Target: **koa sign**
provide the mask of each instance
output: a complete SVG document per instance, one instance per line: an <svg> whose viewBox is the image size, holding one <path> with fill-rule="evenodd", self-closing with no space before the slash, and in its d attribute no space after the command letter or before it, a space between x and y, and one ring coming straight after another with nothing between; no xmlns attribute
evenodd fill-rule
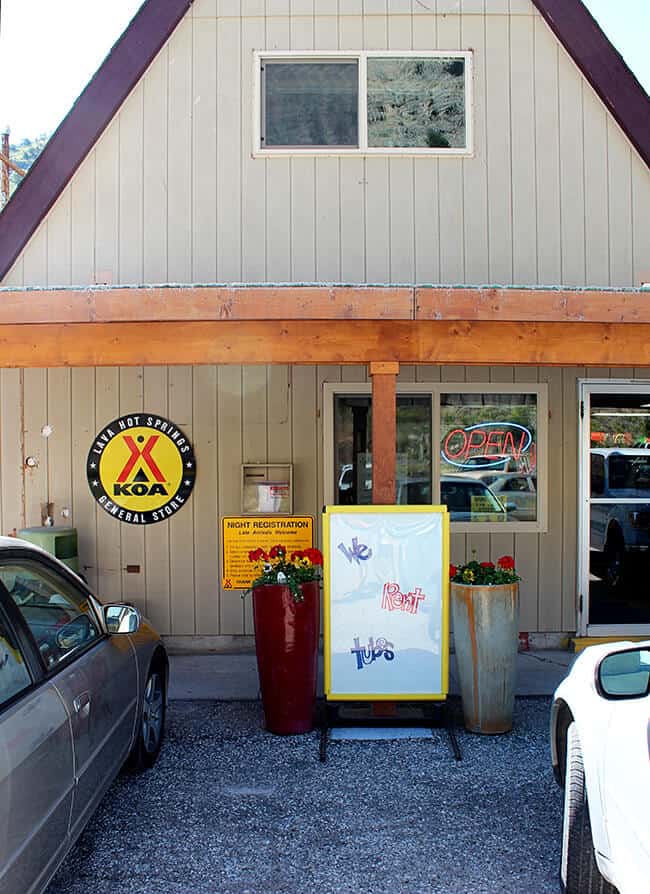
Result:
<svg viewBox="0 0 650 894"><path fill-rule="evenodd" d="M129 524L142 525L165 521L185 505L194 486L196 467L192 445L180 429L169 421L161 417L142 413L120 417L109 424L98 434L88 454L86 471L90 490L102 509L118 520Z"/></svg>
<svg viewBox="0 0 650 894"><path fill-rule="evenodd" d="M480 463L481 468L502 468L510 457L519 462L529 451L533 443L532 432L524 426L511 422L485 422L462 428L451 429L442 441L441 456L448 463L460 468L474 468Z"/></svg>

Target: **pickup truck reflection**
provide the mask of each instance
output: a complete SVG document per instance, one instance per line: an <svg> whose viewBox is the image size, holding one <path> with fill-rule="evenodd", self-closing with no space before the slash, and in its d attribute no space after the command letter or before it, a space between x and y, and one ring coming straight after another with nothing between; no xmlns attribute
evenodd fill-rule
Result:
<svg viewBox="0 0 650 894"><path fill-rule="evenodd" d="M597 566L592 569L614 591L619 590L632 559L646 553L650 547L650 450L626 448L598 448L590 450L591 464L591 495L590 544Z"/></svg>

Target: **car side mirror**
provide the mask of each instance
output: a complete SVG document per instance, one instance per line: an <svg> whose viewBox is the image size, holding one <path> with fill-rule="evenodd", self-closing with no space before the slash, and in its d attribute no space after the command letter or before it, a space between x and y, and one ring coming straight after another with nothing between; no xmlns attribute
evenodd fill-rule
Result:
<svg viewBox="0 0 650 894"><path fill-rule="evenodd" d="M112 604L104 606L104 615L107 629L110 634L123 634L136 633L140 625L140 615L137 609L131 606L120 604Z"/></svg>
<svg viewBox="0 0 650 894"><path fill-rule="evenodd" d="M516 504L515 503L506 501L504 504L504 507L507 513L514 511L518 508Z"/></svg>
<svg viewBox="0 0 650 894"><path fill-rule="evenodd" d="M605 698L616 699L639 698L647 696L650 692L650 648L637 648L611 654L602 659L598 668L598 685L601 693Z"/></svg>

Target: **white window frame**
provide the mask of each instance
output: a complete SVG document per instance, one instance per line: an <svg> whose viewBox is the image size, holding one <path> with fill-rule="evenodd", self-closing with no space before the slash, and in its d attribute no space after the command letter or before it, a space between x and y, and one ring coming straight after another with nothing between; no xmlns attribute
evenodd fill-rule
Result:
<svg viewBox="0 0 650 894"><path fill-rule="evenodd" d="M475 383L455 382L433 383L403 383L397 382L397 395L414 396L431 395L431 417L432 445L440 445L441 435L440 412L441 394L456 393L535 394L537 399L537 521L481 522L451 522L451 533L487 533L504 534L517 533L545 533L548 529L548 387L546 383ZM324 479L323 496L326 505L334 505L335 498L336 471L334 467L334 401L337 396L372 396L372 383L334 382L323 385L323 469ZM435 499L439 499L440 487L440 462L438 456L432 455L432 491Z"/></svg>
<svg viewBox="0 0 650 894"><path fill-rule="evenodd" d="M473 90L473 52L465 50L403 51L376 50L371 51L253 51L254 63L253 82L254 86L253 109L253 156L267 158L293 156L371 156L375 155L472 157L474 153L473 113L474 109ZM466 147L368 147L367 120L367 59L374 58L463 58L465 65L465 121ZM359 84L358 127L359 147L283 147L271 149L262 146L261 136L263 99L262 88L262 63L267 60L285 59L289 62L341 59L358 62Z"/></svg>

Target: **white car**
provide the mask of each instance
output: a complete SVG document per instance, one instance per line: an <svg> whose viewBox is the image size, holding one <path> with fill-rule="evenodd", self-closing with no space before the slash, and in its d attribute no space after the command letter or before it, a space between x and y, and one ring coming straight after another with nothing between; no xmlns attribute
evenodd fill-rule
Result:
<svg viewBox="0 0 650 894"><path fill-rule="evenodd" d="M562 850L560 878L563 890L568 894L636 894L650 890L650 823L648 813L650 802L650 640L643 643L622 642L589 647L579 654L569 674L555 692L551 714L550 742L554 773L565 789Z"/></svg>

